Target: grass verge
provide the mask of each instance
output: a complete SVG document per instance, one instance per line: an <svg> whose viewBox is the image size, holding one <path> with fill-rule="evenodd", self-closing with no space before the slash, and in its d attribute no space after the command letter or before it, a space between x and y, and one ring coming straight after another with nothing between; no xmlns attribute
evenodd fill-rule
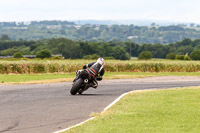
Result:
<svg viewBox="0 0 200 133"><path fill-rule="evenodd" d="M75 77L75 73L69 73L65 74L57 73L50 73L48 74L0 74L0 84L21 84L40 83L48 83L55 82L72 81ZM200 76L200 73L196 72L176 72L178 73L173 72L169 73L165 72L161 73L139 72L106 72L104 78L105 79L126 79L137 78L141 78L157 76Z"/></svg>
<svg viewBox="0 0 200 133"><path fill-rule="evenodd" d="M200 87L191 87L193 88L172 89L162 90L140 91L132 93L124 97L117 103L105 112L93 114L91 114L96 116L96 118L90 121L89 121L82 125L71 129L64 133L126 133L171 133L169 132L176 133L184 132L191 133L199 133L200 131Z"/></svg>
<svg viewBox="0 0 200 133"><path fill-rule="evenodd" d="M0 84L22 84L39 83L44 83L57 82L68 81L72 81L73 77L74 79L75 74L71 73L67 74L57 74L53 73L55 74L0 74Z"/></svg>

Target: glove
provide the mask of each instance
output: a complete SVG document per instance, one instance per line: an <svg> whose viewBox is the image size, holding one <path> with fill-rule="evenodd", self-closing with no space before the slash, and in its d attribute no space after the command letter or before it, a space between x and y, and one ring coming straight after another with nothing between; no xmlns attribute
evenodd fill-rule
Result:
<svg viewBox="0 0 200 133"><path fill-rule="evenodd" d="M83 69L86 69L88 66L88 64L85 64L83 67Z"/></svg>

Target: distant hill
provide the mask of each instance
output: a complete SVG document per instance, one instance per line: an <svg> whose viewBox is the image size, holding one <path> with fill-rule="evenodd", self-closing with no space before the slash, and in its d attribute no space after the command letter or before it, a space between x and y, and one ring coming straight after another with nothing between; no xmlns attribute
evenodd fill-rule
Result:
<svg viewBox="0 0 200 133"><path fill-rule="evenodd" d="M116 25L114 24L121 25L131 25L131 24L139 26L149 26L153 23L157 24L155 25L164 26L174 25L178 25L180 24L189 26L191 23L176 22L168 21L163 21L159 20L161 21L156 20L158 21L152 20L145 20L134 19L130 20L73 20L74 23L79 25L90 24L95 24L110 25ZM197 23L196 25L198 25Z"/></svg>
<svg viewBox="0 0 200 133"><path fill-rule="evenodd" d="M74 20L73 22L78 25L92 24L93 25L108 25L119 24L121 24L116 21L108 20Z"/></svg>
<svg viewBox="0 0 200 133"><path fill-rule="evenodd" d="M129 21L119 22L121 21L107 21L89 20L69 22L70 21L60 21L54 20L52 21L33 21L28 23L22 22L0 22L0 36L5 34L9 36L13 40L17 40L21 39L26 40L36 40L62 37L67 38L74 40L89 41L114 41L112 42L121 41L125 41L129 40L140 44L143 43L160 43L164 44L173 43L184 39L185 38L197 39L200 38L200 26L195 24L174 24L166 26L159 25L155 23L144 21L144 26L139 26L130 23L140 23L140 25L143 25L142 22L136 21L135 22Z"/></svg>

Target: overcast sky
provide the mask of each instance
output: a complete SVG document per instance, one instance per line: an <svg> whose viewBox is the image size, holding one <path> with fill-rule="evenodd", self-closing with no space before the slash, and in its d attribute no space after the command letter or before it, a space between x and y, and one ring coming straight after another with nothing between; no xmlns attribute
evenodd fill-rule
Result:
<svg viewBox="0 0 200 133"><path fill-rule="evenodd" d="M163 20L177 22L189 22L200 23L200 0L0 0L0 21L20 21L43 20L86 20L90 19L105 20L131 20L135 19L150 20Z"/></svg>

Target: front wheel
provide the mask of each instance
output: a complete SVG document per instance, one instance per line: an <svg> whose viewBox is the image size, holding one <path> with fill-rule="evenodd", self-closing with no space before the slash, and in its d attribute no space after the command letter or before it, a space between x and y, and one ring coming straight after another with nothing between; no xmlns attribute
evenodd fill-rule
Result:
<svg viewBox="0 0 200 133"><path fill-rule="evenodd" d="M79 79L75 81L70 91L71 95L76 95L80 89L81 87L81 85L83 81L82 79Z"/></svg>

